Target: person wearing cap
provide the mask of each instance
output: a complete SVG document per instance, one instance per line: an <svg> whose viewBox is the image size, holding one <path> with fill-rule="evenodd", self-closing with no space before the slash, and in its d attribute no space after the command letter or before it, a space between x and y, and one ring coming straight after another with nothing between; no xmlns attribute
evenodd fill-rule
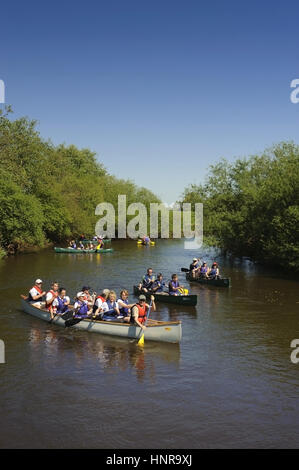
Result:
<svg viewBox="0 0 299 470"><path fill-rule="evenodd" d="M29 294L27 300L29 302L35 302L42 301L42 297L47 294L46 293L46 292L42 290L42 282L44 282L40 279L36 279L35 284L29 291Z"/></svg>
<svg viewBox="0 0 299 470"><path fill-rule="evenodd" d="M110 291L109 289L103 289L102 293L96 297L93 306L93 314L96 318L97 319L101 319L103 315L104 310L103 309L103 305L106 301L109 295Z"/></svg>
<svg viewBox="0 0 299 470"><path fill-rule="evenodd" d="M142 330L145 330L146 328L145 324L149 308L149 306L146 302L146 298L145 295L141 294L138 299L139 301L132 307L131 312L130 319L130 323L134 324L142 328ZM156 308L154 299L155 299L153 295L151 295L152 307L153 311L156 311Z"/></svg>
<svg viewBox="0 0 299 470"><path fill-rule="evenodd" d="M190 272L192 277L195 278L198 273L200 269L200 260L196 258L193 258L193 262L190 264L189 269Z"/></svg>
<svg viewBox="0 0 299 470"><path fill-rule="evenodd" d="M214 262L211 267L210 271L208 273L209 278L212 279L218 279L219 277L219 271L218 264L215 262Z"/></svg>
<svg viewBox="0 0 299 470"><path fill-rule="evenodd" d="M77 299L75 303L74 304L74 317L77 318L84 318L88 316L92 313L92 309L89 309L88 306L87 302L85 299L85 294L84 292L80 292L78 293L77 294Z"/></svg>
<svg viewBox="0 0 299 470"><path fill-rule="evenodd" d="M50 312L51 318L52 319L54 318L54 314L56 310L56 307L53 306L53 302L54 300L58 295L59 284L55 281L52 285L50 290L46 293L46 309Z"/></svg>

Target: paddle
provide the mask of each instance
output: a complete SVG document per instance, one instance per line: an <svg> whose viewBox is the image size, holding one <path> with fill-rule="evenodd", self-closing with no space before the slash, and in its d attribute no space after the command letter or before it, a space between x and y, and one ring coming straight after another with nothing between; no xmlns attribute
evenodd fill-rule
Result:
<svg viewBox="0 0 299 470"><path fill-rule="evenodd" d="M145 330L141 329L141 336L139 340L138 341L137 345L140 346L144 346L144 331ZM145 327L147 324L147 323L149 316L152 305L152 299L149 306L148 312L145 323Z"/></svg>
<svg viewBox="0 0 299 470"><path fill-rule="evenodd" d="M186 268L181 268L181 272L190 272L190 269Z"/></svg>

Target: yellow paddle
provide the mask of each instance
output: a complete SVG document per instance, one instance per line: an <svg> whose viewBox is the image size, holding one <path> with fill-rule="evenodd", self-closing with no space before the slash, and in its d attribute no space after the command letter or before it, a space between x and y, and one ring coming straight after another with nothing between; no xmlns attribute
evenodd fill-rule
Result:
<svg viewBox="0 0 299 470"><path fill-rule="evenodd" d="M142 329L141 330L141 336L137 344L139 346L144 346L144 333ZM145 327L146 326L149 316L152 305L152 299L149 306L148 312L145 323Z"/></svg>

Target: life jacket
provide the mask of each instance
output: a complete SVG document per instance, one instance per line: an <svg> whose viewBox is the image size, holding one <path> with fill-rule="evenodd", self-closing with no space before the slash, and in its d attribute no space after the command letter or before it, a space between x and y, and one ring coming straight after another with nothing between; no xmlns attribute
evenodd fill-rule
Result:
<svg viewBox="0 0 299 470"><path fill-rule="evenodd" d="M205 274L203 273L207 273L208 268L203 266L202 266L200 270L200 273Z"/></svg>
<svg viewBox="0 0 299 470"><path fill-rule="evenodd" d="M112 302L108 299L107 298L106 302L108 306L109 311L113 311L114 310L116 306L116 302L114 302L116 301Z"/></svg>
<svg viewBox="0 0 299 470"><path fill-rule="evenodd" d="M81 305L80 306L75 316L75 317L78 316L86 316L88 312L88 306L85 302L79 301L77 302Z"/></svg>
<svg viewBox="0 0 299 470"><path fill-rule="evenodd" d="M132 309L136 306L138 309L138 320L141 324L145 323L147 316L146 317L147 309L148 309L146 305L143 307L140 306L140 304L135 304L132 308L131 312L134 310ZM134 323L134 318L132 313L131 313L130 322L133 323Z"/></svg>
<svg viewBox="0 0 299 470"><path fill-rule="evenodd" d="M143 278L143 286L147 288L148 288L152 285L155 280L155 276L153 275L149 276L147 273Z"/></svg>
<svg viewBox="0 0 299 470"><path fill-rule="evenodd" d="M57 298L58 304L57 309L57 313L64 313L68 310L68 306L66 305L65 304L66 300L65 299L61 299L59 295Z"/></svg>
<svg viewBox="0 0 299 470"><path fill-rule="evenodd" d="M34 285L33 288L34 288L40 293L38 294L42 294L42 291L40 287L36 285ZM34 299L33 299L31 294L29 290L29 292L27 300L29 302L34 301Z"/></svg>
<svg viewBox="0 0 299 470"><path fill-rule="evenodd" d="M122 306L119 310L121 314L128 314L129 310L129 308L123 307ZM127 299L126 300L120 299L122 302L128 305L129 303Z"/></svg>
<svg viewBox="0 0 299 470"><path fill-rule="evenodd" d="M97 299L101 299L103 303L104 301L105 303L106 299L100 295L96 297L93 307L93 313L95 313L98 307L97 308L96 301Z"/></svg>
<svg viewBox="0 0 299 470"><path fill-rule="evenodd" d="M54 299L56 298L57 294L57 293L52 290L51 290L47 292L47 294L50 293L52 294L52 301L51 299L50 303L47 303L46 301L46 307L49 311L50 310Z"/></svg>
<svg viewBox="0 0 299 470"><path fill-rule="evenodd" d="M158 287L159 288L154 291L156 292L162 292L163 290L163 286L164 288L165 283L162 281L155 280L152 287L154 288Z"/></svg>
<svg viewBox="0 0 299 470"><path fill-rule="evenodd" d="M208 273L212 276L216 276L217 272L217 268L211 268L210 273Z"/></svg>
<svg viewBox="0 0 299 470"><path fill-rule="evenodd" d="M169 286L169 292L176 292L173 288L179 287L179 281L170 281Z"/></svg>

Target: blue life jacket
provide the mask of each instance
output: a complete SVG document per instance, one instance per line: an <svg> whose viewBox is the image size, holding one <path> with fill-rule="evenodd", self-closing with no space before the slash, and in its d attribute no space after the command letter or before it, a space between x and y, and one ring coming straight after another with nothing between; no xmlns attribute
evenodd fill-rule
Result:
<svg viewBox="0 0 299 470"><path fill-rule="evenodd" d="M152 286L152 288L154 288L158 287L159 288L154 291L156 292L163 292L163 289L165 285L165 283L166 282L162 281L155 280Z"/></svg>
<svg viewBox="0 0 299 470"><path fill-rule="evenodd" d="M80 305L79 309L76 314L75 317L78 316L87 316L88 310L88 305L84 302L78 301L78 302Z"/></svg>
<svg viewBox="0 0 299 470"><path fill-rule="evenodd" d="M201 272L202 274L207 273L208 268L207 267L203 267L203 265L200 270L200 274Z"/></svg>
<svg viewBox="0 0 299 470"><path fill-rule="evenodd" d="M65 305L66 300L65 299L61 299L58 295L57 299L58 303L57 309L57 313L66 313L64 312L68 311L68 305Z"/></svg>
<svg viewBox="0 0 299 470"><path fill-rule="evenodd" d="M217 268L211 268L209 275L214 276L216 276L217 272Z"/></svg>
<svg viewBox="0 0 299 470"><path fill-rule="evenodd" d="M174 288L179 287L179 281L170 281L169 286L169 294L172 295L176 293L178 292L174 290L173 291L173 286Z"/></svg>
<svg viewBox="0 0 299 470"><path fill-rule="evenodd" d="M147 288L151 287L153 283L155 280L155 276L153 275L149 276L147 273L143 278L143 285L146 289Z"/></svg>
<svg viewBox="0 0 299 470"><path fill-rule="evenodd" d="M129 313L129 308L122 307L119 309L120 313L124 315ZM124 300L120 299L122 302L128 305L129 304L128 299Z"/></svg>

